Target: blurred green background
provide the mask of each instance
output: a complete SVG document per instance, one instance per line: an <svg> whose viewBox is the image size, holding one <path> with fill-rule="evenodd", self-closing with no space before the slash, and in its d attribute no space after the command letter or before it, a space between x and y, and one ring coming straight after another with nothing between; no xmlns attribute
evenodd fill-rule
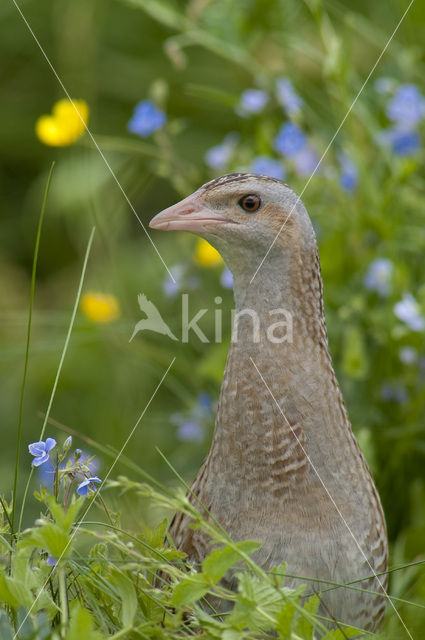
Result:
<svg viewBox="0 0 425 640"><path fill-rule="evenodd" d="M392 564L423 558L425 533L425 352L423 321L425 315L424 252L425 248L424 111L425 74L424 55L425 4L414 3L311 180L308 162L323 154L408 5L398 0L367 2L300 0L130 0L123 2L108 0L28 0L18 3L72 99L85 100L90 110L88 126L142 222L216 175L237 170L251 170L259 158L275 159L291 185L302 195L317 232L322 265L330 348L354 429L369 462L382 497L393 548ZM119 318L99 323L79 309L50 417L80 434L73 443L98 457L102 478L112 461L84 439L88 437L108 448L120 449L173 357L176 361L128 445L126 455L164 484L177 482L157 451L158 447L189 482L207 451L228 343L232 292L223 283L223 265L196 258L197 239L184 234L150 234L180 286L172 288L167 272L88 134L63 147L48 146L36 137L35 122L66 95L12 1L1 4L0 200L1 374L2 436L0 482L6 496L11 492L27 327L31 269L38 216L51 162L56 161L40 246L28 378L25 391L18 497L20 501L31 464L26 444L38 440L65 338L91 227L97 226L83 292L113 295L120 310ZM141 291L154 302L174 332L180 334L180 292L189 292L191 309L214 308L214 297L223 296L224 344L214 344L213 311L199 323L210 340L206 345L193 335L188 345L145 331L129 342L135 323L142 317L136 298ZM127 127L137 103L148 99L166 116L166 123L147 136L131 133ZM305 159L277 150L276 135L290 121L307 136ZM425 595L424 573L411 568L393 574L393 592L412 598ZM301 106L291 109L277 88L280 80L289 80ZM132 527L151 515L131 508L125 499L119 503ZM267 98L260 108L250 103L245 91L254 88ZM51 424L45 433L61 442L68 433ZM38 508L34 505L27 510L28 525ZM119 463L113 473L132 471ZM406 86L416 88L407 96L399 91Z"/></svg>

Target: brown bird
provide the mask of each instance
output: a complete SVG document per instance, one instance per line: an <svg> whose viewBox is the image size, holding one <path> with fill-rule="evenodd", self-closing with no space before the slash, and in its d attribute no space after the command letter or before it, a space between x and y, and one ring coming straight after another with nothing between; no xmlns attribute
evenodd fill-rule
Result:
<svg viewBox="0 0 425 640"><path fill-rule="evenodd" d="M253 174L232 174L210 181L184 200L158 214L149 225L156 230L188 230L208 240L219 251L233 274L236 315L234 330L223 379L213 439L209 453L192 486L193 491L234 540L252 539L263 543L253 557L265 571L285 560L290 574L318 579L309 586L319 593L334 583L354 584L361 589L341 587L322 592L320 613L329 619L375 631L385 609L386 576L376 577L387 569L387 534L381 503L367 465L353 433L329 354L324 315L320 264L314 231L306 210L294 191L278 180ZM169 530L177 545L194 563L200 563L210 550L210 540L201 532L188 528L188 519L178 514ZM298 586L303 580L287 579L288 586Z"/></svg>

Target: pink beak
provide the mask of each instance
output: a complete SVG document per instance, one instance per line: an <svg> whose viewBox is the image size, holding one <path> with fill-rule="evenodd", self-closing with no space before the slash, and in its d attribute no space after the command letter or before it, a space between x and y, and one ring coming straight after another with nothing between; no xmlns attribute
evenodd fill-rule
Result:
<svg viewBox="0 0 425 640"><path fill-rule="evenodd" d="M199 197L196 193L191 195L174 205L160 212L153 218L149 224L150 228L161 230L181 230L190 231L197 233L208 232L213 227L230 221L212 211L199 202Z"/></svg>

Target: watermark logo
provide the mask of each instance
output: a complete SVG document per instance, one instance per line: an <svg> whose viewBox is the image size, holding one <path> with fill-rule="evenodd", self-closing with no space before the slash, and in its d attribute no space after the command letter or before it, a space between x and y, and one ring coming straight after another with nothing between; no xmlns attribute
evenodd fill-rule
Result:
<svg viewBox="0 0 425 640"><path fill-rule="evenodd" d="M273 309L260 313L254 309L246 308L236 312L232 308L230 312L232 331L232 342L237 343L243 332L244 340L250 340L254 343L258 343L263 340L276 344L293 342L293 321L292 314L284 308ZM135 325L130 341L141 331L148 330L165 335L176 341L179 340L171 330L154 304L143 294L138 294L139 307L146 316ZM208 312L207 308L200 309L191 318L189 311L189 295L185 292L181 297L181 343L188 343L191 333L195 334L201 342L206 343L212 342L198 324ZM223 310L217 306L213 309L214 319L214 343L222 343ZM223 299L218 295L214 300L215 305L220 305Z"/></svg>
<svg viewBox="0 0 425 640"><path fill-rule="evenodd" d="M147 317L141 320L135 325L134 330L129 342L131 342L137 333L147 329L167 336L176 341L178 340L164 320L155 305L143 294L138 294L138 303L141 310Z"/></svg>

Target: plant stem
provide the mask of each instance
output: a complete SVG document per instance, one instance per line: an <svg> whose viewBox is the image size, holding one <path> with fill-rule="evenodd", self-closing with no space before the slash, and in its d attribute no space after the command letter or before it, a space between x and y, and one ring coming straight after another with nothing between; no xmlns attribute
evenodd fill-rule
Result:
<svg viewBox="0 0 425 640"><path fill-rule="evenodd" d="M59 487L59 460L57 456L56 460L56 464L55 466L52 460L52 463L55 468L54 481L54 493L56 500L57 501L58 501Z"/></svg>
<svg viewBox="0 0 425 640"><path fill-rule="evenodd" d="M111 517L105 502L100 494L96 494L94 499L98 499L101 503L106 514L109 520L111 525L114 525L114 522Z"/></svg>
<svg viewBox="0 0 425 640"><path fill-rule="evenodd" d="M19 410L19 415L17 429L17 437L15 463L13 489L13 497L11 519L11 528L12 542L15 538L15 533L14 528L16 508L16 498L18 478L18 473L20 454L22 434L23 406L24 394L27 376L32 320L33 305L35 292L36 272L42 226L55 162L53 162L50 169L46 186L44 193L42 205L38 222L32 269L30 293L30 300L28 318L26 345L23 376L20 395Z"/></svg>
<svg viewBox="0 0 425 640"><path fill-rule="evenodd" d="M65 637L65 634L68 623L68 606L66 586L66 576L65 569L62 565L58 571L59 592L59 596L61 613L61 622L63 637Z"/></svg>
<svg viewBox="0 0 425 640"><path fill-rule="evenodd" d="M39 439L42 440L46 427L55 395L59 379L66 353L68 348L73 327L82 290L88 261L96 227L93 226L89 239L86 250L78 288L65 341L53 386ZM23 501L21 506L18 529L18 533L21 531L24 509L29 488L34 468L32 466L25 488Z"/></svg>

